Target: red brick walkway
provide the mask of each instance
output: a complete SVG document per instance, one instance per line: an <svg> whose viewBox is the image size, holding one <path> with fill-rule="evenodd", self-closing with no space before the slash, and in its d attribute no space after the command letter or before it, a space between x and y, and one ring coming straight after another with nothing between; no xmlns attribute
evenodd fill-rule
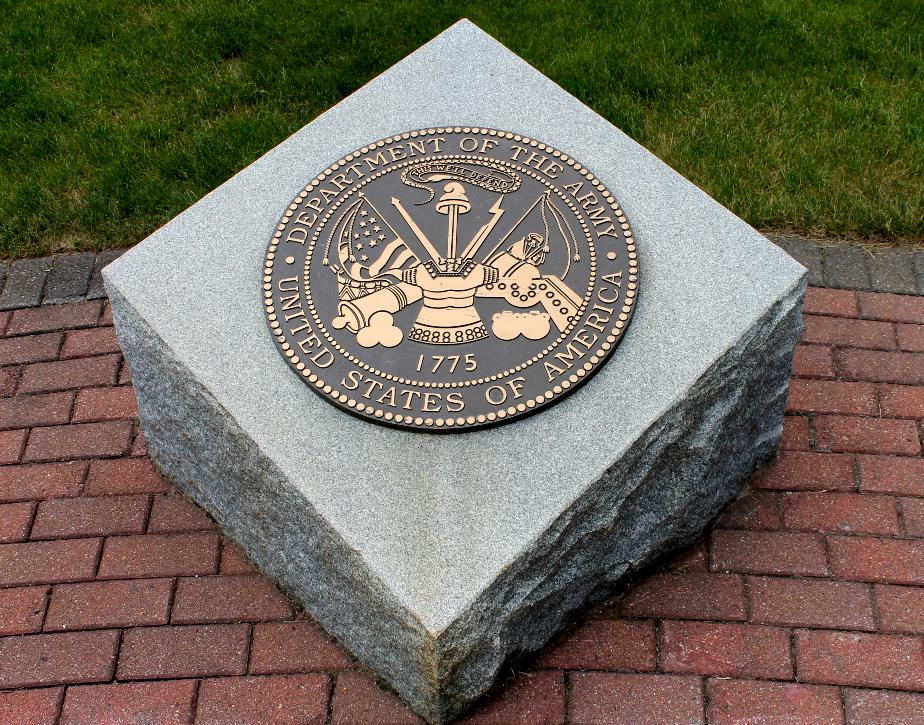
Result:
<svg viewBox="0 0 924 725"><path fill-rule="evenodd" d="M753 481L753 491L730 508L703 541L628 586L622 594L592 611L475 710L468 723L529 723L924 723L924 677L924 472L920 424L924 416L924 298L812 289L807 300L805 342L798 349L783 448L777 463ZM0 450L0 670L0 723L260 723L402 724L416 719L257 574L200 510L172 490L152 469L138 427L132 388L102 301L0 312Z"/></svg>

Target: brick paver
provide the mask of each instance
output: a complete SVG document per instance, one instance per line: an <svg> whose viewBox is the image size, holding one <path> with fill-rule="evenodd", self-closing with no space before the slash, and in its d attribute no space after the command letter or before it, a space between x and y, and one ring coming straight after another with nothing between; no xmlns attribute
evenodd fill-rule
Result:
<svg viewBox="0 0 924 725"><path fill-rule="evenodd" d="M41 426L50 426L68 423L75 395L71 392L59 392L55 393L12 397L0 400L0 429L20 429Z"/></svg>
<svg viewBox="0 0 924 725"><path fill-rule="evenodd" d="M232 542L224 540L222 544L222 549L219 570L221 574L249 574L258 572L257 568L252 564L238 547Z"/></svg>
<svg viewBox="0 0 924 725"><path fill-rule="evenodd" d="M874 492L902 494L924 498L924 459L918 458L902 458L887 456L860 456L858 460L860 475L860 489L864 492Z"/></svg>
<svg viewBox="0 0 924 725"><path fill-rule="evenodd" d="M147 458L122 458L124 459L96 460L91 462L83 490L84 495L107 495L145 493L158 493L167 491L169 487Z"/></svg>
<svg viewBox="0 0 924 725"><path fill-rule="evenodd" d="M327 674L262 677L219 678L205 680L200 687L196 713L196 722L202 725L235 725L252 722L270 722L276 725L323 725L327 722L330 682Z"/></svg>
<svg viewBox="0 0 924 725"><path fill-rule="evenodd" d="M824 631L800 631L796 633L797 673L801 681L878 688L924 691L924 661L921 638L913 636Z"/></svg>
<svg viewBox="0 0 924 725"><path fill-rule="evenodd" d="M52 361L57 359L61 345L62 333L51 333L47 334L0 338L0 365L24 364Z"/></svg>
<svg viewBox="0 0 924 725"><path fill-rule="evenodd" d="M172 621L177 624L210 622L251 622L276 621L289 618L293 612L289 603L263 576L255 575L233 576L224 575L211 577L183 577L178 580L172 612Z"/></svg>
<svg viewBox="0 0 924 725"><path fill-rule="evenodd" d="M924 725L924 695L901 692L893 692L882 690L859 690L846 688L844 697L848 725Z"/></svg>
<svg viewBox="0 0 924 725"><path fill-rule="evenodd" d="M0 589L0 636L33 633L40 631L42 627L42 622L46 607L49 588L45 586L33 586L31 587L12 587Z"/></svg>
<svg viewBox="0 0 924 725"><path fill-rule="evenodd" d="M483 699L469 715L458 721L459 725L536 725L540 723L559 723L565 721L566 713L565 675L562 671L550 670L541 670L528 675L514 679L496 695Z"/></svg>
<svg viewBox="0 0 924 725"><path fill-rule="evenodd" d="M0 465L15 464L21 460L23 452L29 431L25 429L18 429L14 430L0 431Z"/></svg>
<svg viewBox="0 0 924 725"><path fill-rule="evenodd" d="M22 541L26 539L31 526L36 505L30 502L19 502L21 503L0 504L0 543L10 543Z"/></svg>
<svg viewBox="0 0 924 725"><path fill-rule="evenodd" d="M58 498L40 502L31 531L31 539L57 539L106 535L140 533L144 531L148 513L149 503L147 496L114 496L91 498Z"/></svg>
<svg viewBox="0 0 924 725"><path fill-rule="evenodd" d="M47 276L53 265L53 260L48 258L18 260L11 265L5 275L5 282L0 294L0 309L7 310L31 307L40 304Z"/></svg>
<svg viewBox="0 0 924 725"><path fill-rule="evenodd" d="M874 590L881 623L880 630L887 632L899 632L915 634L924 634L924 618L921 614L924 609L924 587L917 587L886 585L875 585Z"/></svg>
<svg viewBox="0 0 924 725"><path fill-rule="evenodd" d="M791 382L787 407L789 412L824 413L855 415L876 415L878 411L877 390L874 383L795 379Z"/></svg>
<svg viewBox="0 0 924 725"><path fill-rule="evenodd" d="M160 725L184 725L191 721L193 701L196 690L196 682L192 680L179 680L175 681L147 682L69 686L64 702L59 725L100 725L104 723L156 723Z"/></svg>
<svg viewBox="0 0 924 725"><path fill-rule="evenodd" d="M65 684L108 681L113 675L119 633L115 629L83 632L40 634L4 638L0 644L0 689L8 689Z"/></svg>
<svg viewBox="0 0 924 725"><path fill-rule="evenodd" d="M77 581L92 579L95 575L100 544L100 538L86 538L84 539L66 539L50 541L13 543L0 545L0 586L13 586L17 585Z"/></svg>
<svg viewBox="0 0 924 725"><path fill-rule="evenodd" d="M827 346L799 344L795 349L793 361L793 373L805 378L814 378L831 379L835 378L832 348Z"/></svg>
<svg viewBox="0 0 924 725"><path fill-rule="evenodd" d="M744 620L746 616L743 581L741 576L693 572L673 574L668 573L658 574L641 581L627 592L622 604L623 615L635 617L682 618L689 619Z"/></svg>
<svg viewBox="0 0 924 725"><path fill-rule="evenodd" d="M786 494L782 500L785 527L790 530L805 531L859 533L883 535L897 535L900 530L895 497L853 494L849 493L799 492Z"/></svg>
<svg viewBox="0 0 924 725"><path fill-rule="evenodd" d="M61 699L64 692L63 686L37 689L23 689L4 692L0 692L0 721L8 725L54 725L57 720Z"/></svg>
<svg viewBox="0 0 924 725"><path fill-rule="evenodd" d="M825 575L828 569L823 540L819 534L784 532L768 532L716 529L712 537L712 567L718 571L732 571L763 574L809 575Z"/></svg>
<svg viewBox="0 0 924 725"><path fill-rule="evenodd" d="M840 578L850 580L920 585L924 585L924 541L866 537L833 536L828 539L832 570Z"/></svg>
<svg viewBox="0 0 924 725"><path fill-rule="evenodd" d="M123 578L178 576L191 576L217 573L218 557L218 539L216 535L207 533L193 533L172 535L158 534L112 537L107 539L100 564L98 576L106 579Z"/></svg>
<svg viewBox="0 0 924 725"><path fill-rule="evenodd" d="M124 635L119 655L118 680L182 678L205 676L241 675L246 672L250 635L250 626L241 624L229 625L171 626L129 629Z"/></svg>
<svg viewBox="0 0 924 725"><path fill-rule="evenodd" d="M80 390L76 398L73 420L77 422L109 421L113 420L130 419L137 417L137 406L132 389L126 386L109 388L93 388Z"/></svg>
<svg viewBox="0 0 924 725"><path fill-rule="evenodd" d="M174 533L217 529L217 526L205 512L184 496L176 494L174 495L154 496L147 529L148 533Z"/></svg>
<svg viewBox="0 0 924 725"><path fill-rule="evenodd" d="M756 490L747 492L725 509L716 522L718 526L725 528L778 530L782 525L782 497L780 493Z"/></svg>
<svg viewBox="0 0 924 725"><path fill-rule="evenodd" d="M832 345L843 347L863 348L875 350L896 350L896 337L893 325L887 322L860 320L828 316L820 316L805 314L804 319L805 329L802 340L805 343Z"/></svg>
<svg viewBox="0 0 924 725"><path fill-rule="evenodd" d="M695 546L638 575L610 600L586 613L535 656L502 673L499 684L460 721L474 725L530 725L534 723L708 723L778 722L924 725L924 472L920 425L924 419L924 299L812 287L806 301L807 333L796 354L783 450ZM82 303L0 312L0 534L0 723L146 723L417 723L422 722L256 570L207 515L168 484L150 462L106 304ZM61 295L86 284L88 261L41 278ZM818 257L820 275L838 272L825 253ZM885 269L869 265L869 280Z"/></svg>
<svg viewBox="0 0 924 725"><path fill-rule="evenodd" d="M97 325L102 307L101 303L96 300L67 305L53 305L16 310L13 314L7 326L6 335L10 336L32 334L53 331L93 327Z"/></svg>
<svg viewBox="0 0 924 725"><path fill-rule="evenodd" d="M0 397L9 397L13 395L18 381L19 373L18 367L12 366L0 368ZM0 318L0 323L2 323L2 318Z"/></svg>
<svg viewBox="0 0 924 725"><path fill-rule="evenodd" d="M0 491L0 501L25 501L40 500L57 496L73 496L78 493L86 472L87 464L81 461L69 461L60 463L14 466L8 466L3 469L4 478Z"/></svg>
<svg viewBox="0 0 924 725"><path fill-rule="evenodd" d="M913 296L908 296L893 294L875 294L860 292L858 296L861 317L868 319L920 324L924 323L924 298Z"/></svg>
<svg viewBox="0 0 924 725"><path fill-rule="evenodd" d="M853 457L846 455L812 452L780 451L774 465L757 474L752 482L755 487L788 491L843 489L848 490L855 487Z"/></svg>
<svg viewBox="0 0 924 725"><path fill-rule="evenodd" d="M919 455L921 448L918 429L914 421L885 419L877 417L858 417L835 415L825 415L814 418L815 444L819 450L839 452L878 453L889 453L901 455Z"/></svg>
<svg viewBox="0 0 924 725"><path fill-rule="evenodd" d="M801 725L835 725L844 721L838 687L810 686L791 683L765 682L750 680L717 679L709 681L708 688L710 698L708 717L710 723L716 725L742 725L746 723L791 723Z"/></svg>
<svg viewBox="0 0 924 725"><path fill-rule="evenodd" d="M639 620L624 620L592 619L580 625L575 631L568 632L556 643L551 644L539 659L540 666L552 669L596 670L627 669L638 671L650 671L656 668L656 641L654 625L651 621Z"/></svg>
<svg viewBox="0 0 924 725"><path fill-rule="evenodd" d="M809 287L806 292L804 307L804 314L829 315L840 317L855 318L859 317L859 309L857 297L857 293L853 291L826 288L822 287Z"/></svg>
<svg viewBox="0 0 924 725"><path fill-rule="evenodd" d="M636 725L640 723L678 723L691 724L704 722L702 680L694 676L603 673L573 673L571 677L571 687L569 707L570 722L576 725Z"/></svg>
<svg viewBox="0 0 924 725"><path fill-rule="evenodd" d="M685 622L664 621L661 626L660 667L667 672L688 673L732 677L748 677L779 680L791 679L792 675L792 663L789 632L783 628L733 623Z"/></svg>
<svg viewBox="0 0 924 725"><path fill-rule="evenodd" d="M355 723L392 723L396 725L423 725L423 720L401 705L399 701L378 687L374 679L367 674L355 672L345 672L338 676L332 700L333 717L331 725L351 725Z"/></svg>
<svg viewBox="0 0 924 725"><path fill-rule="evenodd" d="M87 292L95 264L95 255L88 253L81 253L67 255L56 258L46 282L44 293L44 302L52 304L77 301L85 297Z"/></svg>
<svg viewBox="0 0 924 725"><path fill-rule="evenodd" d="M44 631L57 631L167 624L174 583L171 579L136 579L132 580L88 582L61 584L53 587L51 601L44 623Z"/></svg>
<svg viewBox="0 0 924 725"><path fill-rule="evenodd" d="M876 627L870 587L862 583L791 577L748 577L748 584L751 621L768 624L853 630L874 630Z"/></svg>
<svg viewBox="0 0 924 725"><path fill-rule="evenodd" d="M881 415L889 417L919 419L924 417L924 388L916 386L882 384L878 386L879 396L879 404Z"/></svg>
<svg viewBox="0 0 924 725"><path fill-rule="evenodd" d="M318 625L311 621L277 622L254 625L249 671L253 674L275 674L352 669L356 666L353 660L325 634Z"/></svg>
<svg viewBox="0 0 924 725"><path fill-rule="evenodd" d="M47 427L33 428L22 459L27 462L37 462L85 458L117 456L122 455L129 450L133 433L133 427L131 421L115 421L104 423L94 423L72 424Z"/></svg>

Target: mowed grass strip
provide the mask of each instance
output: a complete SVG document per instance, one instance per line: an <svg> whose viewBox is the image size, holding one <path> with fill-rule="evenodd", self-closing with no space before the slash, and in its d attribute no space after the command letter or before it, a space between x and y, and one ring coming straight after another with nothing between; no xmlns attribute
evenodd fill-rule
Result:
<svg viewBox="0 0 924 725"><path fill-rule="evenodd" d="M586 3L545 2L421 3L408 0L373 0L363 3L217 0L144 2L130 0L0 1L0 259L70 250L132 245L333 104L462 16L466 15L756 227L862 238L924 242L924 2L767 0L753 3L644 0Z"/></svg>

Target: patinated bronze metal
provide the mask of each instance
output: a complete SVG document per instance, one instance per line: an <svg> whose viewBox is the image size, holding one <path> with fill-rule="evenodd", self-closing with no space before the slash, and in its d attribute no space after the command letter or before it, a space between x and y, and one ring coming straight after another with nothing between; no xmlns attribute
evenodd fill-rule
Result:
<svg viewBox="0 0 924 725"><path fill-rule="evenodd" d="M611 192L581 163L548 145L516 133L483 128L449 127L406 132L369 144L337 161L312 180L285 210L267 250L263 280L265 311L275 342L289 364L311 388L346 411L386 425L437 432L459 431L510 421L553 404L591 377L612 353L627 329L638 294L639 275L635 242L628 220Z"/></svg>

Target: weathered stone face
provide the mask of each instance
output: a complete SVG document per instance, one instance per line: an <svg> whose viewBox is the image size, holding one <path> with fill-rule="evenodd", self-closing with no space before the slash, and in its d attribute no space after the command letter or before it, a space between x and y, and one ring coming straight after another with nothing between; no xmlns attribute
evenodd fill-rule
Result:
<svg viewBox="0 0 924 725"><path fill-rule="evenodd" d="M805 269L630 139L468 22L462 21L336 106L214 191L107 268L105 274L121 344L128 359L152 456L168 477L214 515L227 533L363 662L373 668L431 722L442 722L459 713L492 683L505 658L540 647L593 595L666 550L685 544L735 495L751 471L771 457L779 440L792 351L800 332ZM278 355L262 315L261 284L263 256L283 205L332 160L370 141L404 130L452 123L518 130L586 161L622 204L635 228L645 285L632 327L606 366L583 388L549 410L500 428L443 436L384 428L344 414L311 392Z"/></svg>

